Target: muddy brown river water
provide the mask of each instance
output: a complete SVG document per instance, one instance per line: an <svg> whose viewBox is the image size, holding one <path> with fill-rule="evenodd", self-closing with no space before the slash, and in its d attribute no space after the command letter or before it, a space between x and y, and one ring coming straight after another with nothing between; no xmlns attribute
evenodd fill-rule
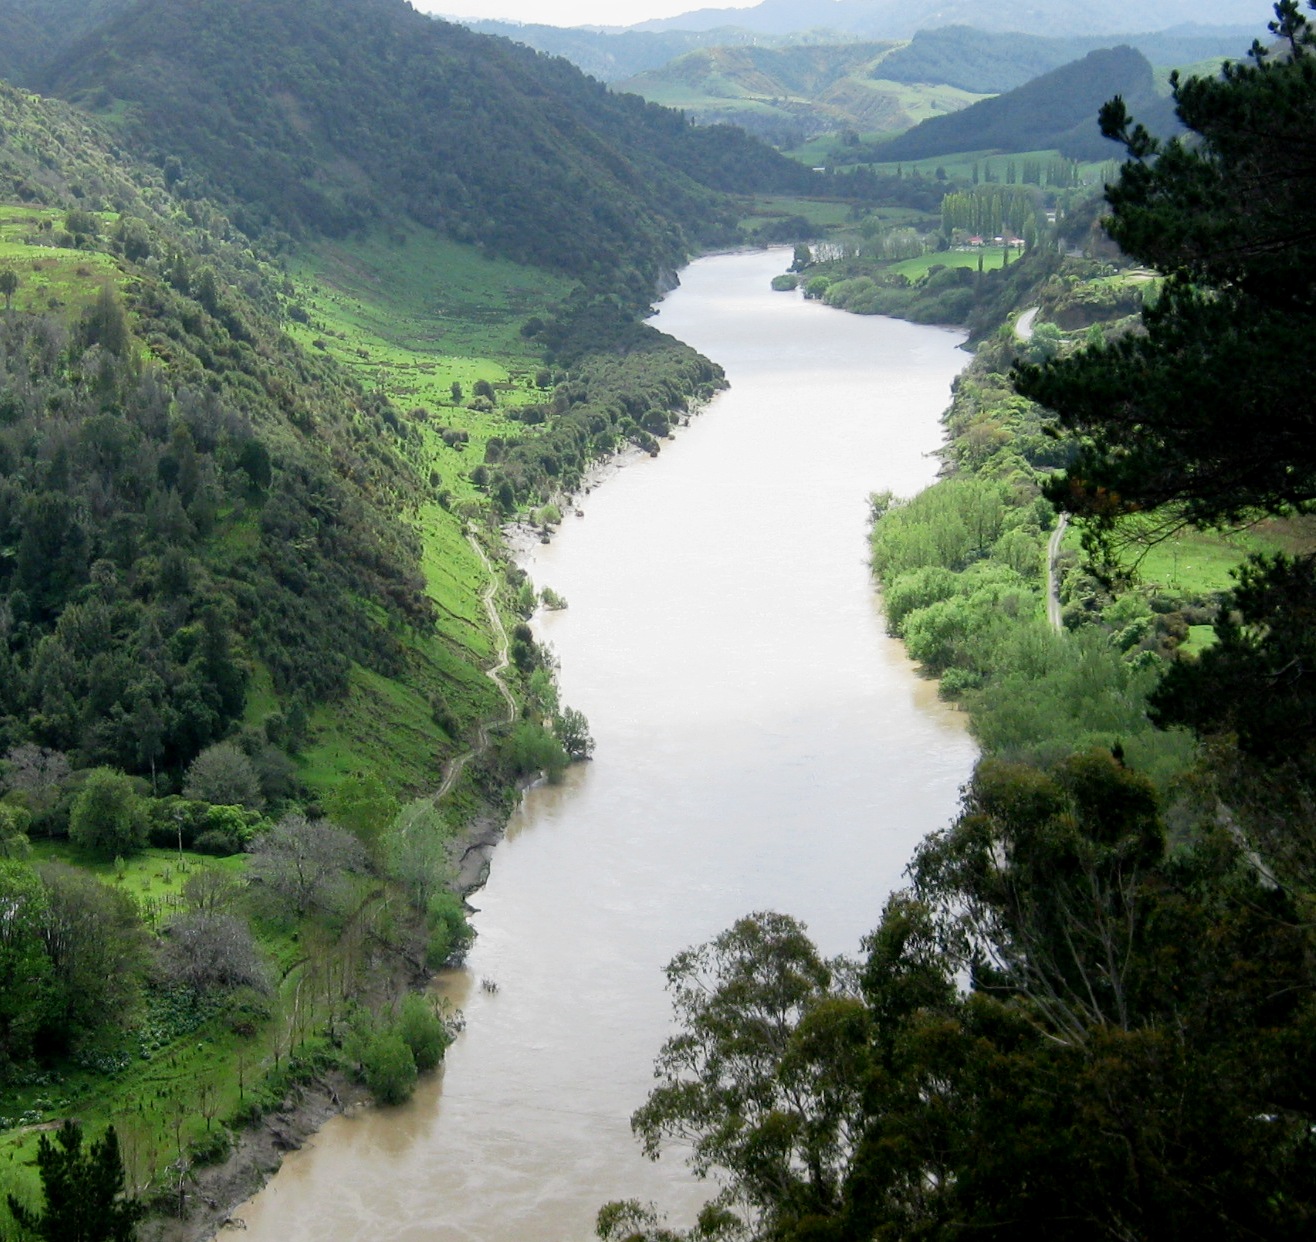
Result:
<svg viewBox="0 0 1316 1242"><path fill-rule="evenodd" d="M885 634L864 556L868 493L884 488L908 495L932 481L950 382L967 361L955 331L850 315L768 289L789 250L712 257L692 264L654 322L724 365L733 386L651 459L633 460L581 501L585 517L568 517L558 538L526 560L533 579L567 597L569 610L540 617L536 628L560 657L563 698L589 716L598 756L557 787L532 789L496 852L488 885L473 897L478 938L466 970L442 981L468 1018L441 1076L423 1083L411 1105L334 1120L238 1213L254 1242L586 1242L599 1204L618 1196L657 1200L682 1222L711 1191L688 1177L677 1153L652 1165L641 1156L627 1121L650 1087L653 1056L670 1027L661 967L682 947L710 938L748 910L781 909L802 918L827 954L857 950L923 834L948 822L975 755L963 726Z"/></svg>

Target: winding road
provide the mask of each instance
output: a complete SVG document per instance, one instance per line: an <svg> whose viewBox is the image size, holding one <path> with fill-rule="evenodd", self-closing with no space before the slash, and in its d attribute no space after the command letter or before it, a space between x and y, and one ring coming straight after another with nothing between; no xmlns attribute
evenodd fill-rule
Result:
<svg viewBox="0 0 1316 1242"><path fill-rule="evenodd" d="M1048 542L1047 553L1047 619L1053 629L1059 632L1063 627L1057 570L1057 561L1060 545L1068 525L1068 515L1062 512L1058 516L1056 526Z"/></svg>

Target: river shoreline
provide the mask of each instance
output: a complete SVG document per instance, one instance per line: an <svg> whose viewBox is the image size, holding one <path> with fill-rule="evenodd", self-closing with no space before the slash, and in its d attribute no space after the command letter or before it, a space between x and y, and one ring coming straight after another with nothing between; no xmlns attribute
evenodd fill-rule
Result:
<svg viewBox="0 0 1316 1242"><path fill-rule="evenodd" d="M563 698L587 712L601 748L596 763L572 770L564 785L530 788L509 826L497 808L470 821L456 850L459 888L470 898L484 887L494 849L505 844L480 906L480 937L452 996L467 1012L468 1034L409 1109L364 1111L348 1126L337 1122L268 1195L244 1208L253 1237L291 1242L373 1236L557 1242L589 1233L592 1210L606 1197L673 1190L670 1176L632 1151L626 1119L651 1075L651 1057L666 1020L658 960L747 909L807 902L806 914L837 951L871 927L872 910L907 861L906 835L938 825L957 792L972 744L914 701L926 698L876 621L872 585L859 560L858 516L873 485L931 482L927 456L942 433L934 420L917 432L897 412L905 404L939 415L955 367L940 332L881 328L902 372L875 385L862 363L877 330L870 320L849 325L814 307L802 317L746 269L718 261L682 280L701 285L700 314L721 330L711 345L682 332L690 317L664 304L657 326L723 362L719 349L761 351L763 335L782 331L782 345L766 354L767 388L752 370L736 370L725 418L681 417L670 469L637 471L631 487L589 498L595 488L649 454L634 448L597 464L560 500L562 541L527 523L504 530L500 544L535 580L568 596L571 610L541 615L535 630L563 659ZM757 623L795 614L831 655L817 669L794 636L786 642L786 664L760 680L742 665L756 653ZM822 837L785 823L803 798L830 830ZM740 577L752 583L727 610L728 633L707 609ZM580 549L610 544L588 581L579 574ZM746 287L769 321L750 328L739 311ZM579 1036L580 1004L603 1042L586 1051ZM796 446L837 444L845 436L854 452L802 455ZM893 703L893 723L873 724L871 707L883 695ZM712 737L740 739L728 762L716 762ZM581 978L577 939L601 950ZM786 584L773 575L798 561L800 541L812 544ZM783 497L810 497L784 524ZM720 827L751 825L752 847ZM783 406L786 367L802 376ZM685 1202L703 1201L698 1185L674 1191ZM798 794L772 791L799 771ZM641 977L643 1002L618 974ZM695 860L703 878L672 874ZM780 460L784 473L763 470L764 454ZM633 603L633 584L659 593ZM648 930L655 915L672 925L657 935ZM673 758L684 747L695 755L695 767ZM848 385L823 398L840 373ZM689 600L678 585L699 580ZM906 742L911 755L887 757Z"/></svg>
<svg viewBox="0 0 1316 1242"><path fill-rule="evenodd" d="M259 1123L236 1134L232 1152L224 1162L197 1170L190 1196L193 1208L185 1218L151 1217L142 1228L143 1242L208 1242L226 1230L244 1230L246 1224L234 1213L275 1177L287 1152L299 1150L332 1118L375 1106L367 1088L346 1072L335 1070L295 1089L282 1105ZM453 888L466 902L487 883L496 849L505 836L516 806L505 812L489 804L457 833L451 849L454 867ZM650 460L653 455L629 443L617 452L588 466L565 513L583 517L582 498L635 463ZM517 564L543 539L540 528L528 522L507 523L501 530L503 550ZM703 412L707 403L701 402L689 410L685 421ZM521 785L521 797L543 778L535 778Z"/></svg>

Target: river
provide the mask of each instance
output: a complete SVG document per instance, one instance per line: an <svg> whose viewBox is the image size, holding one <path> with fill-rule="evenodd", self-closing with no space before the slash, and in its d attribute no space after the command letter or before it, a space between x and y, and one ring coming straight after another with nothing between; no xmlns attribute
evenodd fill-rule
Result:
<svg viewBox="0 0 1316 1242"><path fill-rule="evenodd" d="M670 1027L661 967L682 947L710 938L748 910L779 909L802 917L826 954L857 950L922 835L948 822L975 754L962 725L885 634L866 565L867 494L882 488L908 495L932 481L950 382L967 360L958 332L842 313L768 288L789 250L700 259L661 306L655 324L725 365L732 386L651 459L636 459L580 500L584 512L526 560L533 579L567 597L569 608L535 623L560 658L563 699L587 713L598 745L595 762L573 768L563 786L531 790L496 852L488 885L474 896L478 937L467 968L442 982L468 1016L441 1077L423 1083L411 1105L333 1120L239 1215L255 1242L586 1242L597 1206L613 1197L656 1199L682 1221L711 1191L687 1176L678 1157L644 1161L627 1122L651 1086L653 1056Z"/></svg>

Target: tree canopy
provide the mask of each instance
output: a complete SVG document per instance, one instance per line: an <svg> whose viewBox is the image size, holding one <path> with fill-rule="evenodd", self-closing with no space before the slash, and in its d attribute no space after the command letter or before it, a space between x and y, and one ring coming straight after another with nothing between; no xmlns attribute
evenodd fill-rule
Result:
<svg viewBox="0 0 1316 1242"><path fill-rule="evenodd" d="M1316 103L1316 70L1307 21L1294 7L1286 20L1295 41L1286 57L1258 55L1252 64L1230 64L1219 78L1174 79L1174 101L1189 135L1161 143L1131 119L1122 99L1114 99L1101 110L1102 132L1124 144L1131 158L1109 191L1108 231L1126 252L1166 276L1163 292L1143 314L1144 331L1039 367L1021 366L1016 383L1022 393L1055 411L1061 427L1079 437L1078 457L1050 492L1059 505L1103 522L1173 503L1196 522L1230 521L1261 510L1275 513L1316 501L1316 409L1309 344L1316 303L1316 137L1311 122Z"/></svg>

